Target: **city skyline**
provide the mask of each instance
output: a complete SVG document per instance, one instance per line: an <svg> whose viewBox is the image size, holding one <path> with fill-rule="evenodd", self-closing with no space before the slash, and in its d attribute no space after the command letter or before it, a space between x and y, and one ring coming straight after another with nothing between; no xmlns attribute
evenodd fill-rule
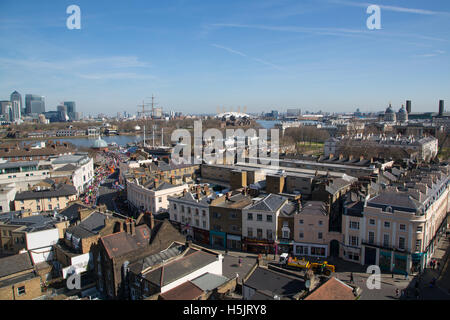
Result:
<svg viewBox="0 0 450 320"><path fill-rule="evenodd" d="M286 0L213 3L174 1L165 4L143 1L112 3L104 1L43 3L3 1L0 5L0 33L4 40L0 45L0 92L2 100L6 100L16 89L21 95L34 94L45 96L46 109L53 110L63 101L75 101L79 112L86 114L128 112L135 115L139 104L153 94L165 111L180 111L186 114L214 113L218 107L228 110L246 106L248 113L296 108L313 112L353 112L358 108L363 112L382 112L390 102L396 110L408 100L412 100L412 112L438 111L438 100L449 100L450 78L443 72L450 67L448 56L450 45L449 28L450 4L444 1L429 3L422 1L376 1L381 9L381 30L368 30L366 24L368 3L328 0L299 2ZM67 8L72 3L81 8L81 30L70 30L66 28Z"/></svg>

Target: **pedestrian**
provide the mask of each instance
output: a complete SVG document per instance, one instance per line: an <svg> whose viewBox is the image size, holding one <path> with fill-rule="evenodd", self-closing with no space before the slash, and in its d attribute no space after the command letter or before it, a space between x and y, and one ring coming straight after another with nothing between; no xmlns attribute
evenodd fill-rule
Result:
<svg viewBox="0 0 450 320"><path fill-rule="evenodd" d="M350 277L350 282L353 283L354 283L354 279L353 272L351 272Z"/></svg>
<svg viewBox="0 0 450 320"><path fill-rule="evenodd" d="M398 288L396 288L395 293L397 298L398 298L400 293Z"/></svg>
<svg viewBox="0 0 450 320"><path fill-rule="evenodd" d="M437 265L437 269L440 270L440 263L438 260Z"/></svg>
<svg viewBox="0 0 450 320"><path fill-rule="evenodd" d="M242 259L240 258L239 257L238 264L239 262L239 267L241 267L242 263Z"/></svg>
<svg viewBox="0 0 450 320"><path fill-rule="evenodd" d="M408 273L406 270L405 276L405 280L408 280Z"/></svg>

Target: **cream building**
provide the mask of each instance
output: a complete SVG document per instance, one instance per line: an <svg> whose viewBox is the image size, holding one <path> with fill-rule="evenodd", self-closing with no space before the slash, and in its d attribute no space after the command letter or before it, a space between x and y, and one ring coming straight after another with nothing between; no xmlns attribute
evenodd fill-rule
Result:
<svg viewBox="0 0 450 320"><path fill-rule="evenodd" d="M180 194L189 188L188 184L175 185L165 182L160 182L156 179L145 185L141 185L138 179L127 179L127 198L130 204L140 210L150 211L154 214L166 211L169 207L169 202L168 197Z"/></svg>
<svg viewBox="0 0 450 320"><path fill-rule="evenodd" d="M364 206L359 210L348 210L343 219L344 244L341 249L341 253L344 259L353 261L368 265L374 264L379 265L382 270L400 273L422 270L429 261L436 248L437 241L447 228L447 218L450 211L450 190L448 170L448 166L429 172L415 172L404 187L388 187L378 195L365 200Z"/></svg>
<svg viewBox="0 0 450 320"><path fill-rule="evenodd" d="M293 252L295 256L327 257L329 254L329 222L329 217L326 205L321 201L307 201L298 214L294 216L294 239Z"/></svg>
<svg viewBox="0 0 450 320"><path fill-rule="evenodd" d="M288 203L288 198L273 194L269 194L263 198L257 198L253 199L253 203L242 210L242 237L251 239L271 241L275 242L277 239L278 221L278 217L283 206Z"/></svg>

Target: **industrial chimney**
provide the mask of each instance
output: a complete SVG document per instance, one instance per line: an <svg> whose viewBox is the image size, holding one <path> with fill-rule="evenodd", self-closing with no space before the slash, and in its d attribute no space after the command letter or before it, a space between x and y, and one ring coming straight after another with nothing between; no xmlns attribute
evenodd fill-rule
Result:
<svg viewBox="0 0 450 320"><path fill-rule="evenodd" d="M439 116L443 116L444 110L444 100L439 100Z"/></svg>
<svg viewBox="0 0 450 320"><path fill-rule="evenodd" d="M406 110L408 114L411 113L411 100L406 100Z"/></svg>

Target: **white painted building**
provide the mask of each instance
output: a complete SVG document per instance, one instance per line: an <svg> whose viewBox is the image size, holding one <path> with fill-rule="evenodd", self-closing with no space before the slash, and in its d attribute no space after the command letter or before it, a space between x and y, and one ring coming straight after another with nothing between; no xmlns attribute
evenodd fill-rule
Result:
<svg viewBox="0 0 450 320"><path fill-rule="evenodd" d="M179 223L186 228L188 234L194 237L193 229L188 227L189 226L208 231L210 230L209 211L209 206L212 200L216 198L216 194L213 192L209 192L208 186L197 186L193 186L191 189L178 196L168 197L169 205L169 210L170 220Z"/></svg>
<svg viewBox="0 0 450 320"><path fill-rule="evenodd" d="M270 194L261 199L253 199L254 203L243 209L242 214L242 236L248 238L254 238L260 240L276 241L277 237L278 223L278 218L281 208L288 202L287 198L274 194Z"/></svg>
<svg viewBox="0 0 450 320"><path fill-rule="evenodd" d="M179 185L175 185L165 182L156 185L152 184L147 187L140 184L137 179L127 179L127 198L130 204L140 210L150 211L154 214L166 211L169 207L168 197L183 193L184 190L189 188L187 184Z"/></svg>

